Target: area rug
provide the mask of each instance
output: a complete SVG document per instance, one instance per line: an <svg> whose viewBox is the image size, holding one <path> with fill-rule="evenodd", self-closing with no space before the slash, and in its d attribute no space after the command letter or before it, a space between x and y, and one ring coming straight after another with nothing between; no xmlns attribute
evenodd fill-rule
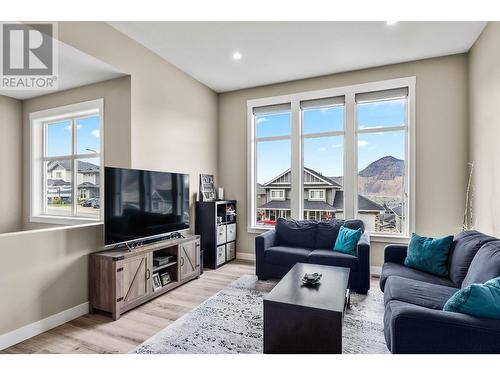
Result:
<svg viewBox="0 0 500 375"><path fill-rule="evenodd" d="M134 349L131 353L142 354L177 354L181 353L194 354L258 354L263 352L263 298L275 286L276 282L257 280L256 276L244 275L188 313ZM343 353L350 354L365 354L388 353L385 343L383 332L383 294L378 290L371 290L367 296L355 294L351 294L351 306L344 317L343 336Z"/></svg>

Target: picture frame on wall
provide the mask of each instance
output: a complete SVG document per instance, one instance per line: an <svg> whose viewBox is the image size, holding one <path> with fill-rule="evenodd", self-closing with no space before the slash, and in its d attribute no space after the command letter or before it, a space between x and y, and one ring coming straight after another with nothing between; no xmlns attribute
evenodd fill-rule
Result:
<svg viewBox="0 0 500 375"><path fill-rule="evenodd" d="M155 273L152 275L153 291L155 291L161 288L162 286L161 280L159 274L157 273Z"/></svg>

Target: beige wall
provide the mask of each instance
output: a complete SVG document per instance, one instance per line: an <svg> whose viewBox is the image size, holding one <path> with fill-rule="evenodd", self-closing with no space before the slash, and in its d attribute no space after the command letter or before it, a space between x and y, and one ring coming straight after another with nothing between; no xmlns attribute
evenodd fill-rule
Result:
<svg viewBox="0 0 500 375"><path fill-rule="evenodd" d="M417 76L416 94L416 231L422 234L433 235L441 235L458 232L460 228L466 179L467 147L467 54L456 55L320 77L226 93L219 95L219 182L225 189L227 198L238 200L239 213L238 218L238 251L242 252L253 253L255 235L247 233L247 134L246 101L251 99L369 82L411 76ZM381 266L383 258L383 243L378 243L373 245L371 266Z"/></svg>
<svg viewBox="0 0 500 375"><path fill-rule="evenodd" d="M489 22L469 53L469 87L470 93L469 97L470 109L470 160L474 162L473 193L474 217L476 229L495 236L500 236L500 154L499 150L500 128L500 22Z"/></svg>
<svg viewBox="0 0 500 375"><path fill-rule="evenodd" d="M29 115L33 112L86 101L102 98L104 99L104 163L108 166L131 167L131 113L130 109L131 91L130 76L119 78L43 96L23 101L23 171L24 181L30 181L30 126ZM49 225L29 223L30 205L30 188L29 183L24 183L23 188L23 230L43 228Z"/></svg>
<svg viewBox="0 0 500 375"><path fill-rule="evenodd" d="M20 230L22 225L22 202L20 193L22 189L22 101L0 95L0 184L0 205L2 212L0 216L0 233L12 232Z"/></svg>
<svg viewBox="0 0 500 375"><path fill-rule="evenodd" d="M95 225L82 228L60 228L21 232L10 234L0 234L0 248L2 259L0 263L0 298L2 305L0 312L0 335L15 329L29 324L81 304L88 300L87 265L88 255L98 248L102 234L102 225Z"/></svg>

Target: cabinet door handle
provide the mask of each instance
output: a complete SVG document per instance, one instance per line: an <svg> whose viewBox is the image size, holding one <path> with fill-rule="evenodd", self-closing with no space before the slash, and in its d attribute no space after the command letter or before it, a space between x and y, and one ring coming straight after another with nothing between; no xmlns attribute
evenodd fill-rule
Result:
<svg viewBox="0 0 500 375"><path fill-rule="evenodd" d="M184 266L184 259L185 258L181 257L181 267Z"/></svg>
<svg viewBox="0 0 500 375"><path fill-rule="evenodd" d="M146 279L149 280L150 278L150 271L149 267L146 271Z"/></svg>

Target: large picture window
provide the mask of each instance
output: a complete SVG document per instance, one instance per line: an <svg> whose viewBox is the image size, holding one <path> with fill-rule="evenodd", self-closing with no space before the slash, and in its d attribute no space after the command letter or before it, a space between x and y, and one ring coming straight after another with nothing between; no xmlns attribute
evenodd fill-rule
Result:
<svg viewBox="0 0 500 375"><path fill-rule="evenodd" d="M248 101L249 125L249 181L251 188L249 196L249 230L262 229L273 226L279 217L316 220L347 219L357 218L363 220L367 231L374 234L392 236L408 236L413 224L412 219L414 215L413 202L412 155L415 77L406 78L313 92L309 92Z"/></svg>
<svg viewBox="0 0 500 375"><path fill-rule="evenodd" d="M37 112L31 114L32 138L32 159L31 163L32 181L31 191L32 195L31 220L41 222L71 224L77 221L101 221L102 201L102 100L93 101Z"/></svg>

